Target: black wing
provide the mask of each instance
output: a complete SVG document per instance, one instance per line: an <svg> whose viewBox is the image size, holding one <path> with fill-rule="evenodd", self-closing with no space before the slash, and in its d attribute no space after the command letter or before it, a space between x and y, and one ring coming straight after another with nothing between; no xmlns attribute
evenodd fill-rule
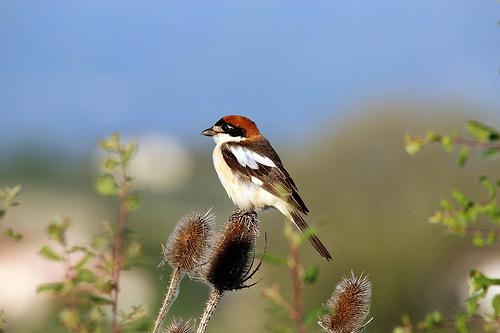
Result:
<svg viewBox="0 0 500 333"><path fill-rule="evenodd" d="M298 189L289 174L284 168L278 155L266 140L259 144L255 145L256 141L253 141L252 150L246 148L244 142L239 142L238 144L226 143L221 146L221 151L224 159L230 168L235 171L246 180L252 182L252 177L259 179L262 183L261 187L272 194L277 196L290 203L294 206L301 212L305 214L309 211L298 193ZM252 162L252 166L241 164L231 150L238 146L244 150L238 152L253 152L261 156L266 156L275 166L266 165L254 159L252 153L245 156Z"/></svg>

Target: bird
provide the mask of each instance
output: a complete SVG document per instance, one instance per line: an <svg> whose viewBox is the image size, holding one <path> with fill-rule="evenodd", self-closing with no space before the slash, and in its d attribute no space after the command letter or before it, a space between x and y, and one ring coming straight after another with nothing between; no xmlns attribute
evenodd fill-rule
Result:
<svg viewBox="0 0 500 333"><path fill-rule="evenodd" d="M289 174L284 167L279 156L266 138L262 135L254 122L247 117L236 115L228 115L217 121L213 126L202 131L202 135L212 137L216 144L213 154L213 163L219 179L229 196L237 207L246 211L264 211L274 207L295 224L298 229L303 233L309 228L301 213L306 215L309 211L299 194L297 187ZM331 255L316 235L308 231L308 240L316 251L326 260L332 260Z"/></svg>

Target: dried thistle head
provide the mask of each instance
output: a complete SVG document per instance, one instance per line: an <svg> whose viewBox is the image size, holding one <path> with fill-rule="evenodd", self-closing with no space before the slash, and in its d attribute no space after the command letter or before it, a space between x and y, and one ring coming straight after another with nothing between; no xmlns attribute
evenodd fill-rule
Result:
<svg viewBox="0 0 500 333"><path fill-rule="evenodd" d="M190 324L189 321L185 322L181 319L174 319L172 323L162 332L164 333L194 333L194 330Z"/></svg>
<svg viewBox="0 0 500 333"><path fill-rule="evenodd" d="M214 230L214 216L209 211L205 213L189 213L180 220L168 240L167 244L163 247L163 251L166 261L174 267L178 267L184 271L191 271L204 262L208 253L210 252Z"/></svg>
<svg viewBox="0 0 500 333"><path fill-rule="evenodd" d="M352 271L350 277L344 277L336 286L334 291L326 304L326 308L331 312L324 316L318 323L326 331L330 333L354 333L363 329L371 320L364 322L369 312L371 301L371 283L367 277L362 274L357 278Z"/></svg>
<svg viewBox="0 0 500 333"><path fill-rule="evenodd" d="M218 235L214 245L210 259L202 274L204 279L217 290L221 292L240 289L247 287L244 283L249 280L258 269L260 265L251 273L254 258L253 253L255 248L256 240L260 233L256 212L249 212L237 209L229 218Z"/></svg>

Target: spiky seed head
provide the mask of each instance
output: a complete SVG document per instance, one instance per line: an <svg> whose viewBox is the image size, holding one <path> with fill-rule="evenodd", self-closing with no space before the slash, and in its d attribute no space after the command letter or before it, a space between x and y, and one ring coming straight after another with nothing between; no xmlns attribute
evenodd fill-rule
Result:
<svg viewBox="0 0 500 333"><path fill-rule="evenodd" d="M172 323L162 332L164 333L194 333L194 330L189 323L189 319L186 323L182 319L174 319Z"/></svg>
<svg viewBox="0 0 500 333"><path fill-rule="evenodd" d="M334 291L326 304L326 308L330 313L324 316L318 323L322 326L324 330L330 333L354 333L363 329L367 323L365 320L369 312L371 301L371 295L372 291L371 284L367 276L362 274L358 278L352 271L350 276L342 278L341 282L337 284Z"/></svg>
<svg viewBox="0 0 500 333"><path fill-rule="evenodd" d="M178 223L163 249L163 252L166 260L172 267L178 267L185 272L195 270L201 264L206 261L207 256L210 251L214 229L214 216L209 212L203 213L190 213L183 217Z"/></svg>
<svg viewBox="0 0 500 333"><path fill-rule="evenodd" d="M230 216L217 237L212 252L210 260L202 274L207 283L220 292L241 289L245 287L244 283L250 278L253 273L250 273L256 241L260 233L256 212L249 212L238 209Z"/></svg>

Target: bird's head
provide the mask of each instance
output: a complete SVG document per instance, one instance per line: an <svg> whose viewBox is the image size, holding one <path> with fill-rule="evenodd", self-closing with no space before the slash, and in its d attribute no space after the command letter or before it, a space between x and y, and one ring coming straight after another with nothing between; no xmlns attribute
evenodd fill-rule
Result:
<svg viewBox="0 0 500 333"><path fill-rule="evenodd" d="M207 136L212 136L216 142L238 142L244 140L251 139L261 135L257 127L253 121L245 117L236 115L230 115L222 118L218 121L210 128L205 130L200 134Z"/></svg>

